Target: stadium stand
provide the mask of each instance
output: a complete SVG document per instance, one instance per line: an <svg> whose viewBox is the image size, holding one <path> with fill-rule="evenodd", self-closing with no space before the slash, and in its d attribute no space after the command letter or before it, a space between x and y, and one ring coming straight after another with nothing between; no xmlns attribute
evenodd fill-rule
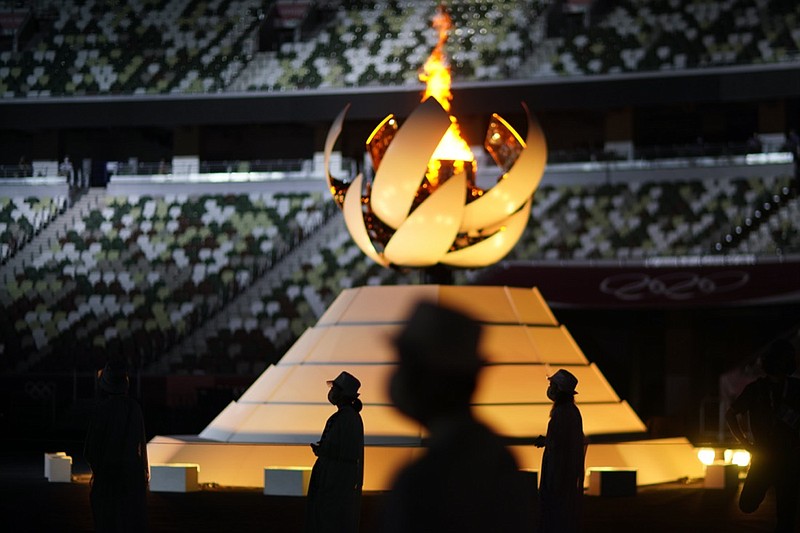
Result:
<svg viewBox="0 0 800 533"><path fill-rule="evenodd" d="M797 5L789 2L754 2L747 0L731 0L718 2L682 1L652 2L632 0L606 4L612 7L605 13L597 14L594 24L564 25L564 34L558 35L559 49L552 62L553 71L564 74L591 74L696 68L789 61L797 58L800 36L796 28L796 21L800 13Z"/></svg>
<svg viewBox="0 0 800 533"><path fill-rule="evenodd" d="M259 283L254 283L250 290L239 299L214 321L182 345L176 348L160 367L151 369L159 372L209 374L234 370L238 375L258 375L269 363L275 363L306 329L315 324L342 289L366 285L390 285L409 280L412 274L391 269L384 269L366 258L350 239L340 215L331 219L324 228L290 254Z"/></svg>
<svg viewBox="0 0 800 533"><path fill-rule="evenodd" d="M119 350L147 374L200 375L224 374L255 375L277 360L305 329L314 324L343 287L407 282L413 273L381 268L366 258L352 242L330 200L317 193L285 193L117 196L95 190L62 214L64 232L12 277L7 276L0 294L12 320L2 320L8 337L6 366L20 372L95 367L109 354ZM721 174L712 178L648 179L645 171L643 179L598 182L590 178L559 183L559 175L549 177L536 193L527 231L507 259L556 261L641 260L654 257L733 255L775 256L800 253L800 203L788 174L741 177ZM471 272L463 271L456 276L467 281Z"/></svg>
<svg viewBox="0 0 800 533"><path fill-rule="evenodd" d="M417 73L435 43L437 34L429 29L433 2L306 2L289 35L276 40L273 51L258 39L266 26L288 23L278 1L262 6L261 1L139 0L106 6L92 1L40 2L31 15L40 29L18 50L0 51L0 93L4 98L85 95L199 93L226 91L274 90L417 85ZM510 1L463 0L447 2L454 24L447 46L455 81L493 81L557 75L594 75L787 62L797 60L800 48L800 6L784 0L729 0L708 2L697 0L595 2L590 12L566 14L559 10L562 4L542 0Z"/></svg>
<svg viewBox="0 0 800 533"><path fill-rule="evenodd" d="M322 205L320 195L221 195L153 197L106 197L102 193L77 206L78 214L67 212L63 234L28 265L5 280L2 296L7 313L2 320L9 367L22 371L39 367L55 370L67 367L92 368L114 350L120 350L143 367L150 364L181 338L200 325L267 270L324 220L329 209ZM63 353L73 354L65 361Z"/></svg>
<svg viewBox="0 0 800 533"><path fill-rule="evenodd" d="M0 93L5 97L21 96L36 97L105 94L124 94L212 92L223 88L245 62L246 47L258 21L259 1L214 0L210 2L178 0L171 1L145 0L108 4L104 2L69 0L65 2L40 2L32 14L40 29L24 48L16 52L5 50L0 55Z"/></svg>
<svg viewBox="0 0 800 533"><path fill-rule="evenodd" d="M57 216L66 209L68 200L62 196L55 197L26 197L0 197L0 263L5 264L8 259L18 251Z"/></svg>
<svg viewBox="0 0 800 533"><path fill-rule="evenodd" d="M570 185L547 185L537 191L529 225L521 241L512 253L514 258L522 260L543 260L640 259L650 256L700 255L739 252L762 254L800 252L800 243L791 227L792 220L796 220L797 199L791 188L792 176L782 175L755 179L731 178L661 182Z"/></svg>

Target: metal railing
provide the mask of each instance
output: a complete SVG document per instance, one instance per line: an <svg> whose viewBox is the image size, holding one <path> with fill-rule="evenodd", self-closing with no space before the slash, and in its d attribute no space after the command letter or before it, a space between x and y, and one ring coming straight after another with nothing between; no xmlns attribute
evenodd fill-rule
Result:
<svg viewBox="0 0 800 533"><path fill-rule="evenodd" d="M600 148L588 148L549 150L548 157L548 164L603 162L611 163L629 161L645 162L669 159L715 158L719 159L762 154L789 154L793 149L787 141L756 146L746 142L706 143L679 144L633 147L630 155L624 155ZM199 161L199 174L226 173L271 172L301 172L309 169L314 165L311 159L258 159L248 160ZM108 175L128 175L133 176L164 175L173 173L171 161L139 161L132 159L128 161L107 162ZM0 178L16 178L33 177L33 171L31 165L9 164L0 164ZM352 161L345 157L346 166L351 166Z"/></svg>

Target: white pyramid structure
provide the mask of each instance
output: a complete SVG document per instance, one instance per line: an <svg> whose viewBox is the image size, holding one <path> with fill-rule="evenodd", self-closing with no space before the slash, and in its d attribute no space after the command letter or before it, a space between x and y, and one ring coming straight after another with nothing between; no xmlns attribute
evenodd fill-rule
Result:
<svg viewBox="0 0 800 533"><path fill-rule="evenodd" d="M425 428L401 415L392 406L388 396L388 381L397 360L390 340L400 331L414 306L423 299L464 311L484 325L480 349L487 363L480 376L473 402L474 414L510 442L522 468L539 469L542 452L530 444L535 437L546 432L551 402L546 396L547 376L564 367L579 379L577 403L582 413L586 437L607 441L617 435L615 444L589 445L586 466L635 466L640 485L702 475L702 467L687 439L641 440L630 436L644 436L646 427L629 405L619 398L596 365L589 363L565 327L559 324L536 288L419 285L353 288L343 291L314 327L307 329L276 366L270 366L237 401L231 403L196 437L155 437L148 445L151 463L199 463L200 481L236 486L262 486L264 467L310 467L315 459L308 444L317 441L328 417L335 411L327 401L327 382L344 369L360 379L365 430L365 490L387 490L398 468L424 451Z"/></svg>

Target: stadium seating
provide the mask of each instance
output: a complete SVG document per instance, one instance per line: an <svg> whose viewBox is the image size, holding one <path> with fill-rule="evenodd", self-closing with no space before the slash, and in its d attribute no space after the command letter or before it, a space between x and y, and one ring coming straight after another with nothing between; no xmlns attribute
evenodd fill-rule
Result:
<svg viewBox="0 0 800 533"><path fill-rule="evenodd" d="M268 287L246 305L226 310L223 326L206 336L203 343L193 345L189 351L173 361L167 369L173 373L215 373L236 368L237 373L258 374L269 364L274 364L306 329L314 325L322 314L343 289L366 285L390 285L409 280L411 274L383 268L366 258L352 241L341 220L330 222L337 227L332 237L324 239L322 244L312 255L301 257L280 282Z"/></svg>
<svg viewBox="0 0 800 533"><path fill-rule="evenodd" d="M613 7L590 25L565 25L561 34L556 37L560 42L559 50L552 58L553 71L572 75L681 69L788 61L796 58L800 44L800 32L796 30L800 9L796 3L780 1L754 2L750 0L703 1L699 0L660 2L650 2L643 0L626 0L612 3Z"/></svg>
<svg viewBox="0 0 800 533"><path fill-rule="evenodd" d="M48 368L95 368L97 361L118 350L142 367L153 362L187 333L198 327L289 250L327 217L319 194L275 194L138 197L110 197L80 218L49 250L43 250L25 270L6 282L1 294L8 313L2 322L4 329L12 331L10 350L19 359L6 362L22 371L40 364ZM72 354L69 361L58 358L65 353Z"/></svg>
<svg viewBox="0 0 800 533"><path fill-rule="evenodd" d="M364 256L352 242L332 202L319 193L160 195L155 190L151 196L106 196L82 214L64 213L68 229L48 248L37 252L24 270L5 280L0 295L5 313L0 322L0 332L5 340L3 367L21 372L98 368L110 353L120 352L149 374L224 374L255 375L278 360L299 335L316 321L343 288L374 284L383 285L415 281L420 274L379 267ZM759 178L725 177L693 179L690 174L678 181L574 182L570 184L544 184L536 192L529 226L508 260L632 260L666 256L744 254L773 256L800 252L800 203L789 175L767 175ZM63 202L29 199L0 202L3 220L43 219L21 215L46 206L63 206ZM306 248L295 254L289 254L301 241ZM187 343L189 336L199 332L200 340ZM466 280L469 272L458 272L457 279Z"/></svg>
<svg viewBox="0 0 800 533"><path fill-rule="evenodd" d="M743 253L757 254L796 253L800 248L800 239L797 232L798 200L790 189L790 176L766 176L761 179L736 178L592 185L544 186L536 193L530 227L509 258L524 260L559 260L638 259L661 256ZM215 374L220 373L257 374L280 357L304 330L315 322L341 289L353 286L402 283L410 274L381 268L366 259L352 242L340 222L331 236L323 238L320 245L289 268L287 274L245 303L226 308L219 328L204 326L207 331L204 340L166 358L149 361L146 369L153 373ZM200 288L207 288L213 302L226 299L207 283L201 282ZM236 273L228 271L223 287L234 282ZM193 275L201 280L204 268L195 264ZM159 312L163 328L168 328L165 313ZM218 308L206 302L212 313Z"/></svg>
<svg viewBox="0 0 800 533"><path fill-rule="evenodd" d="M747 179L741 178L682 181L559 186L547 185L537 190L529 225L520 242L511 254L511 258L528 260L615 259L640 259L653 256L701 255L738 252L775 254L781 251L798 250L797 232L792 227L792 220L796 225L797 200L791 192L791 176L766 176L761 179Z"/></svg>
<svg viewBox="0 0 800 533"><path fill-rule="evenodd" d="M284 43L276 53L258 55L232 87L239 90L275 90L286 89L418 84L418 72L436 43L438 36L430 26L434 5L408 1L394 3L348 2L332 21L314 37L300 43ZM532 49L531 30L546 4L539 0L490 2L482 0L468 0L448 3L454 26L447 44L455 79L489 80L507 78Z"/></svg>
<svg viewBox="0 0 800 533"><path fill-rule="evenodd" d="M9 51L0 54L0 93L4 97L25 96L34 97L106 94L183 93L215 91L222 88L246 61L260 3L254 0L170 1L146 0L109 4L92 0L67 0L63 2L40 2L36 12L40 32L27 48L15 54Z"/></svg>
<svg viewBox="0 0 800 533"><path fill-rule="evenodd" d="M28 241L67 207L67 197L54 197L0 198L0 263L3 263L25 245Z"/></svg>
<svg viewBox="0 0 800 533"><path fill-rule="evenodd" d="M265 5L255 0L178 1L140 0L107 6L94 0L71 0L37 2L36 18L41 30L20 52L0 52L0 94L4 97L36 97L105 94L148 94L214 92L222 90L280 90L343 87L418 85L417 73L435 45L437 33L430 27L434 4L415 2L345 2L331 19L323 19L307 31L284 40L276 51L256 53L259 25L263 23ZM800 54L800 4L783 0L673 0L666 2L624 0L584 15L579 23L567 23L552 12L561 5L540 0L510 1L458 0L447 3L454 23L446 47L455 81L487 81L555 75L583 75L670 70L792 61Z"/></svg>

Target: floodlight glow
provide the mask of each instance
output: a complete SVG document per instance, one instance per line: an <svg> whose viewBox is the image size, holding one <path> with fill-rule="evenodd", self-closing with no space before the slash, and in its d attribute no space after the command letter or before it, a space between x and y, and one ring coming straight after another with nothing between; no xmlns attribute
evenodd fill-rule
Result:
<svg viewBox="0 0 800 533"><path fill-rule="evenodd" d="M700 448L697 452L697 456L700 462L707 466L713 464L716 457L716 453L714 449L710 448Z"/></svg>
<svg viewBox="0 0 800 533"><path fill-rule="evenodd" d="M750 464L751 458L751 454L746 450L733 450L731 462L736 465L740 467L746 467Z"/></svg>

